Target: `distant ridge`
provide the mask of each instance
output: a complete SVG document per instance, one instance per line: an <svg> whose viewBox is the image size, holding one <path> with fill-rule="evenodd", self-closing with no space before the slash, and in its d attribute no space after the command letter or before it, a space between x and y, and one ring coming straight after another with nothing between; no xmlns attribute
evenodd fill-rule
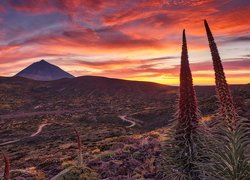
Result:
<svg viewBox="0 0 250 180"><path fill-rule="evenodd" d="M44 81L48 81L61 79L66 78L74 78L74 76L63 70L57 66L51 64L44 60L40 60L42 61L36 62L34 63L24 69L15 75L16 76L22 77L35 80Z"/></svg>

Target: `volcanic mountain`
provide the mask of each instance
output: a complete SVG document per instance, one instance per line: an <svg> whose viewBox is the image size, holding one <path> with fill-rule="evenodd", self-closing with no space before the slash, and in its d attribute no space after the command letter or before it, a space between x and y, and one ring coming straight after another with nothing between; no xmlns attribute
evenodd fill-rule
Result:
<svg viewBox="0 0 250 180"><path fill-rule="evenodd" d="M57 66L53 65L44 60L40 60L42 61L36 62L34 63L24 69L15 75L15 76L24 77L30 79L44 81L48 81L61 79L66 78L73 78L74 76L66 72Z"/></svg>

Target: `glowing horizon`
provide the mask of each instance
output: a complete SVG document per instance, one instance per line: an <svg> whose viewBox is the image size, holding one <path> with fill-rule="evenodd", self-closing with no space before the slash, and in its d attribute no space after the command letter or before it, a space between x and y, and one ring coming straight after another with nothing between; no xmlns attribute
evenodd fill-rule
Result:
<svg viewBox="0 0 250 180"><path fill-rule="evenodd" d="M179 80L179 70L181 47L181 30L186 29L190 65L195 85L214 85L214 75L211 57L203 22L204 18L208 20L218 46L229 84L243 84L250 83L250 42L249 29L250 2L243 0L228 0L221 2L214 0L192 0L188 1L174 0L126 0L120 3L114 0L103 1L99 0L57 0L53 1L45 0L28 0L24 1L18 0L0 1L0 23L2 28L0 32L0 76L12 76L32 63L43 59L60 67L75 76L93 75L130 80L147 81L178 86Z"/></svg>

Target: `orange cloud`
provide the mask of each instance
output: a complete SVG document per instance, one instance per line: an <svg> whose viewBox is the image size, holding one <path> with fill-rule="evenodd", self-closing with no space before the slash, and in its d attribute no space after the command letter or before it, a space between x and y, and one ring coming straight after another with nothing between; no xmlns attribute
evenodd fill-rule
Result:
<svg viewBox="0 0 250 180"><path fill-rule="evenodd" d="M179 65L176 65L168 67L162 67L172 61L179 62L179 58L173 57L162 57L162 58L138 60L122 60L98 62L94 62L80 61L78 60L74 63L66 64L65 69L69 65L76 66L80 69L76 72L71 70L71 72L76 75L81 75L79 74L84 73L79 70L83 69L85 74L90 75L94 75L110 77L121 78L133 80L151 81L166 84L178 84L179 80ZM228 59L223 61L223 63L226 73L229 82L233 82L235 84L248 83L250 76L250 59L244 58L242 59ZM195 83L200 84L214 84L214 73L212 65L212 61L204 61L206 62L194 63L190 64ZM238 79L238 82L235 80Z"/></svg>
<svg viewBox="0 0 250 180"><path fill-rule="evenodd" d="M0 55L1 75L12 75L23 67L36 60L44 58L63 66L63 68L77 75L98 75L128 79L153 81L163 83L178 84L179 68L179 60L175 58L160 60L152 60L156 57L176 57L180 55L181 41L181 32L184 27L187 31L187 35L191 66L194 76L194 81L201 84L213 83L212 64L206 60L211 59L202 21L208 19L221 51L222 58L228 58L224 62L229 78L234 83L237 79L241 82L246 82L249 75L247 71L249 57L241 58L248 53L246 45L249 41L249 30L250 2L243 0L234 1L230 0L221 1L213 0L192 0L188 1L176 0L125 0L121 3L115 0L104 1L100 0L42 0L32 1L11 0L4 3L0 2L0 12L4 12L0 19L1 28L0 33Z"/></svg>

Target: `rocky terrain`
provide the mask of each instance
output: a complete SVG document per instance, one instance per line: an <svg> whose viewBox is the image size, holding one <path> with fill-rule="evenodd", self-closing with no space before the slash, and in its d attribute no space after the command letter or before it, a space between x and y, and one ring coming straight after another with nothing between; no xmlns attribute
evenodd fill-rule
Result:
<svg viewBox="0 0 250 180"><path fill-rule="evenodd" d="M60 179L67 177L90 177L94 179L155 179L157 175L157 163L162 142L167 137L163 136L168 129L169 121L174 118L178 87L168 86L152 83L120 80L101 77L86 76L77 78L43 82L31 80L19 77L7 78L0 78L0 149L10 157L12 177L23 177L27 179ZM200 108L203 119L209 119L217 110L214 86L202 86L196 88ZM250 92L250 84L246 85L236 85L231 87L240 115L249 118ZM74 129L79 132L82 144L83 168L76 166L78 159L78 153L77 140ZM2 173L3 168L2 162L0 167Z"/></svg>

